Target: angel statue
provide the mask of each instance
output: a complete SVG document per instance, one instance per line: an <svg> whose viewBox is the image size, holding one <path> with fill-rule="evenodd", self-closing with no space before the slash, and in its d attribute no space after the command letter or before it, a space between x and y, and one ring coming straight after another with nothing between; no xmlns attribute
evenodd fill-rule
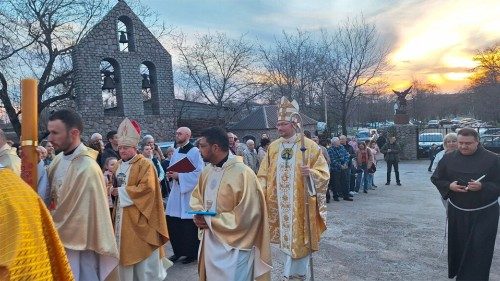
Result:
<svg viewBox="0 0 500 281"><path fill-rule="evenodd" d="M407 112L406 107L407 109L407 103L406 96L409 94L412 87L411 85L409 88L404 91L401 92L393 90L393 91L397 96L398 107L397 108L395 113L398 114L406 114Z"/></svg>

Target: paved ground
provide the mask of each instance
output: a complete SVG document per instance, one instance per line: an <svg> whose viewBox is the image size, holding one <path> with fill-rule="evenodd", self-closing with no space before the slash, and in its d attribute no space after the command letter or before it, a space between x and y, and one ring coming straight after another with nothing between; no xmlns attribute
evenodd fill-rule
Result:
<svg viewBox="0 0 500 281"><path fill-rule="evenodd" d="M314 254L315 276L316 280L441 280L447 280L446 250L439 258L444 234L445 213L437 191L429 180L430 174L427 170L428 160L404 162L400 164L402 186L391 185L385 187L385 166L382 162L374 179L379 188L366 194L355 195L354 202L343 201L330 203L328 207L328 228L321 241L321 250ZM187 281L197 280L197 267L195 263L188 265L177 263L169 271L166 280ZM500 280L500 237L496 238L496 250L491 269L490 280ZM274 262L273 280L278 280L283 266L281 253L273 247ZM172 253L168 246L168 254Z"/></svg>

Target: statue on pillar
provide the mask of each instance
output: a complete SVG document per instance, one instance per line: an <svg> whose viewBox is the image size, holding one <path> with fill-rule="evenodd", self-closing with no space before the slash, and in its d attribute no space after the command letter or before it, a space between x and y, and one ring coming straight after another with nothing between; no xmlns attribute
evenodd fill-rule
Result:
<svg viewBox="0 0 500 281"><path fill-rule="evenodd" d="M397 96L397 101L395 105L394 104L395 116L395 123L398 124L407 124L409 123L409 119L407 111L407 107L408 103L406 99L406 97L410 92L412 88L412 86L409 87L409 88L404 91L401 92L393 90L393 91Z"/></svg>
<svg viewBox="0 0 500 281"><path fill-rule="evenodd" d="M407 103L406 96L409 94L412 87L411 85L409 88L404 91L401 92L393 90L393 91L397 96L397 104L398 104L395 115L396 114L407 114Z"/></svg>

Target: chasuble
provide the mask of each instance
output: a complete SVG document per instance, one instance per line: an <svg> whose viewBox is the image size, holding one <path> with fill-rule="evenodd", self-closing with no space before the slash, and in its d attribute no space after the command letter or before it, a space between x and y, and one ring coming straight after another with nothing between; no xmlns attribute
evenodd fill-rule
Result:
<svg viewBox="0 0 500 281"><path fill-rule="evenodd" d="M265 194L269 217L271 243L278 244L283 252L295 259L304 257L308 255L308 250L307 246L309 237L306 225L305 192L308 187L304 183L304 178L301 174L302 156L300 135L296 134L289 139L279 138L271 143L261 165L257 175ZM326 192L329 179L329 170L328 165L317 144L312 140L305 138L305 150L306 164L310 169L310 179L313 190L309 190L310 221L312 237L312 251L318 251L320 236L326 229Z"/></svg>

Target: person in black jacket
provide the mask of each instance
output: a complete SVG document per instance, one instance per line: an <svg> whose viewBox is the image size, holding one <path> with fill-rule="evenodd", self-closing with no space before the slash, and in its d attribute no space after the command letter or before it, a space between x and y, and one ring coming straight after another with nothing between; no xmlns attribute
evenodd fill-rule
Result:
<svg viewBox="0 0 500 281"><path fill-rule="evenodd" d="M381 148L387 143L386 135L385 132L381 131L377 139L376 140L377 145L380 149Z"/></svg>
<svg viewBox="0 0 500 281"><path fill-rule="evenodd" d="M399 174L399 170L398 166L399 160L399 154L400 148L398 144L396 142L396 138L395 136L391 136L390 138L389 136L389 142L384 145L381 149L381 151L384 155L384 158L387 164L387 181L385 185L390 185L391 177L391 172L393 166L395 168L394 169L396 180L397 185L400 186L401 184Z"/></svg>
<svg viewBox="0 0 500 281"><path fill-rule="evenodd" d="M105 146L103 151L101 155L101 160L99 164L101 164L100 165L102 169L105 165L106 159L110 157L114 157L119 160L121 159L121 158L118 151L118 138L117 131L111 131L107 133L106 137L108 141L108 142Z"/></svg>

